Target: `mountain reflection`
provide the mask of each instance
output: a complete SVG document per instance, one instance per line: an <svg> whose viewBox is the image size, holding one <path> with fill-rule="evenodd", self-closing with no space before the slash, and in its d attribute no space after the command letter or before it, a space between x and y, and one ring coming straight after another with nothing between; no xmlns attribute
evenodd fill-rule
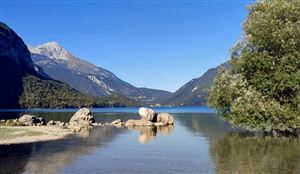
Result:
<svg viewBox="0 0 300 174"><path fill-rule="evenodd" d="M138 126L134 126L128 127L129 130L138 131L140 132L138 139L141 144L147 144L151 142L158 133L163 135L167 135L171 133L173 131L174 127L173 125L170 125L161 127L156 127Z"/></svg>

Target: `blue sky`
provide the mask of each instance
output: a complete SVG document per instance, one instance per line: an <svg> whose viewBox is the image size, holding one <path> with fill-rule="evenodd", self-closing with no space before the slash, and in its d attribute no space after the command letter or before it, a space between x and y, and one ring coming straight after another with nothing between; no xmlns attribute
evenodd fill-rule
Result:
<svg viewBox="0 0 300 174"><path fill-rule="evenodd" d="M159 0L155 1L143 0L124 1L120 0L112 1L89 0L85 1L67 0L57 1L25 0L2 0L1 13L1 20L7 24L19 34L27 45L37 45L51 41L55 41L75 55L112 72L122 79L136 86L175 91L191 79L199 77L208 69L219 65L229 59L229 50L242 35L242 24L247 14L247 5L254 1L244 0L197 0L189 1L177 0L165 1Z"/></svg>

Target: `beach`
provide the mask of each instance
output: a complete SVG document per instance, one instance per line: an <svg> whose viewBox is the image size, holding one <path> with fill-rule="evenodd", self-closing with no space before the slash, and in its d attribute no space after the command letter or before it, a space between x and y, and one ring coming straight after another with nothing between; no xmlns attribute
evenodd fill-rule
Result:
<svg viewBox="0 0 300 174"><path fill-rule="evenodd" d="M55 140L64 138L65 137L73 134L73 132L69 129L63 129L58 127L50 126L0 126L0 145L20 144L24 143L28 143L39 142Z"/></svg>

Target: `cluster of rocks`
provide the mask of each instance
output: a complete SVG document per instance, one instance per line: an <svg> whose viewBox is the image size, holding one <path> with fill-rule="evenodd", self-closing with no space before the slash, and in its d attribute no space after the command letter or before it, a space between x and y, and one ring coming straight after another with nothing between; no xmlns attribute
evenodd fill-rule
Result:
<svg viewBox="0 0 300 174"><path fill-rule="evenodd" d="M153 110L148 108L146 108L143 107L139 109L139 114L141 117L142 118L138 120L130 119L129 120L125 122L120 119L118 119L110 123L110 124L116 126L116 127L120 127L127 126L125 127L141 126L160 127L174 124L174 119L172 115L168 113L157 113Z"/></svg>
<svg viewBox="0 0 300 174"><path fill-rule="evenodd" d="M37 117L33 115L24 115L18 119L11 121L19 124L16 125L27 126L40 126L44 125L51 126L56 126L61 128L70 129L74 132L79 132L83 130L89 130L95 126L104 126L109 125L117 127L123 127L125 126L130 128L135 126L150 127L161 127L175 124L173 116L168 113L158 113L154 112L154 110L143 107L139 109L139 114L142 118L138 120L130 119L125 122L120 119L115 120L110 123L101 124L96 122L89 108L83 108L79 110L73 115L68 123L63 123L65 122L51 120L46 124L45 120L41 117ZM1 120L1 122L5 122L5 120Z"/></svg>
<svg viewBox="0 0 300 174"><path fill-rule="evenodd" d="M61 121L57 121L51 120L47 123L47 126L56 126L61 128L65 128L63 129L68 128L69 124L70 123L65 123Z"/></svg>
<svg viewBox="0 0 300 174"><path fill-rule="evenodd" d="M174 123L174 119L172 115L168 113L157 113L153 110L148 108L143 107L139 109L139 114L142 118L138 120L130 119L126 122L119 119L114 120L110 123L97 123L92 115L91 111L87 108L83 108L76 112L69 122L68 128L72 129L74 132L78 132L82 130L83 129L89 129L93 127L94 126L114 126L119 128L126 127L124 126L131 128L136 126L137 127L162 127L175 124Z"/></svg>
<svg viewBox="0 0 300 174"><path fill-rule="evenodd" d="M46 125L46 124L45 120L41 117L37 117L33 115L24 115L19 118L13 119L4 120L0 120L0 123L5 125L8 126L39 126Z"/></svg>
<svg viewBox="0 0 300 174"><path fill-rule="evenodd" d="M24 115L17 120L22 123L25 126L39 126L46 125L46 124L45 120L41 117L37 117L33 115Z"/></svg>

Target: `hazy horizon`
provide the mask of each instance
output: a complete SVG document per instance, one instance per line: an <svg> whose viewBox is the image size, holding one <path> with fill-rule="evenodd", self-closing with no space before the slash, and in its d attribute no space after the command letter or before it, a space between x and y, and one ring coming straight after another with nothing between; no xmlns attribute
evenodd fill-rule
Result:
<svg viewBox="0 0 300 174"><path fill-rule="evenodd" d="M36 46L53 40L76 56L112 72L123 80L128 82L135 86L166 90L173 92L189 81L202 75L207 69L215 67L227 60L229 56L229 50L241 36L241 26L247 11L247 6L251 1L142 1L26 1L2 0L1 7L1 20L17 32L28 46Z"/></svg>

